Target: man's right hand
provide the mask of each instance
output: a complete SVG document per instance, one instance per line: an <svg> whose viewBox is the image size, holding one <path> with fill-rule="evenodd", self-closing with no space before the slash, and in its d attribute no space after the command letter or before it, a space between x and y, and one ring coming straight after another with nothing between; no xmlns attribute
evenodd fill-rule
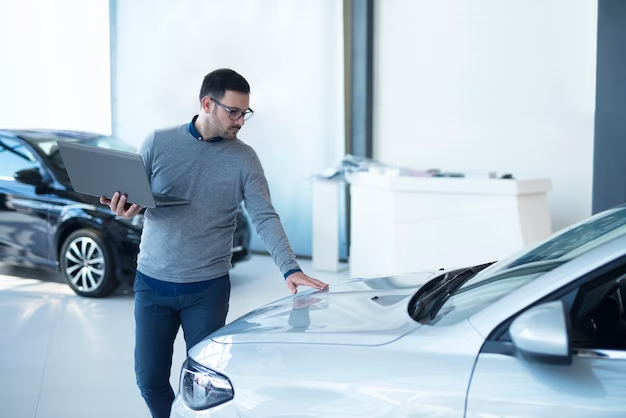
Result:
<svg viewBox="0 0 626 418"><path fill-rule="evenodd" d="M136 204L131 205L127 203L127 195L116 192L110 200L104 197L100 197L100 201L101 203L109 206L112 212L114 212L117 216L125 218L131 218L138 214L143 208L143 207Z"/></svg>

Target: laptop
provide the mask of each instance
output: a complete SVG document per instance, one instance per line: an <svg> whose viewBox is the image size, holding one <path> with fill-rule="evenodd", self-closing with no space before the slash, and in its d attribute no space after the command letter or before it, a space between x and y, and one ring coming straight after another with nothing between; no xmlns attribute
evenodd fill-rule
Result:
<svg viewBox="0 0 626 418"><path fill-rule="evenodd" d="M111 198L115 192L125 193L129 204L136 204L150 208L190 204L190 200L153 193L150 184L141 156L135 153L97 147L64 140L57 140L57 145L74 191L93 196Z"/></svg>

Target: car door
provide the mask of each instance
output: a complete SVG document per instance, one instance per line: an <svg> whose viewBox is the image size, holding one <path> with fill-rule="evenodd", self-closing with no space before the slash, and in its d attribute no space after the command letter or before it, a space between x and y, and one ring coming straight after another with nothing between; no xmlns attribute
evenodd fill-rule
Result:
<svg viewBox="0 0 626 418"><path fill-rule="evenodd" d="M47 173L42 167L39 161L27 144L18 139L0 137L0 257L5 260L10 261L42 263L48 264L52 262L50 258L50 248L48 215L49 207L47 191L41 180L45 181Z"/></svg>
<svg viewBox="0 0 626 418"><path fill-rule="evenodd" d="M466 417L626 417L626 310L623 305L626 300L626 267L621 266L572 288L555 298L565 305L572 353L570 364L558 364L542 359L529 359L519 355L519 351L513 348L509 331L505 327L501 337L487 341L478 357L468 394Z"/></svg>

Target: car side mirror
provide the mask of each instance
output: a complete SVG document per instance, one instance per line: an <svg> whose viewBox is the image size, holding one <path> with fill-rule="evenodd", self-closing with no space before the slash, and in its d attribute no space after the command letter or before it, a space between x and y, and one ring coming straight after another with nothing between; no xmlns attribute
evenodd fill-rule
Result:
<svg viewBox="0 0 626 418"><path fill-rule="evenodd" d="M18 182L34 186L41 186L43 183L43 176L38 168L30 168L28 169L24 169L16 172L14 176L15 180Z"/></svg>
<svg viewBox="0 0 626 418"><path fill-rule="evenodd" d="M571 364L571 345L569 320L564 305L561 301L555 301L536 306L519 315L512 323L509 330L513 343L519 355L527 360L537 362L557 364Z"/></svg>

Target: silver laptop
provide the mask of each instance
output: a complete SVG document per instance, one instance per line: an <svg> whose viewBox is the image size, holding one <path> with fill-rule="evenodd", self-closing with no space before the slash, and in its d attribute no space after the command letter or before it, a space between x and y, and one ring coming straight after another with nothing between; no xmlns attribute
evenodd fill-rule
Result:
<svg viewBox="0 0 626 418"><path fill-rule="evenodd" d="M103 196L110 199L115 192L126 193L129 205L134 203L149 208L189 204L190 200L153 193L150 184L141 156L135 153L90 146L70 141L58 140L57 143L73 189L77 192L99 197Z"/></svg>

